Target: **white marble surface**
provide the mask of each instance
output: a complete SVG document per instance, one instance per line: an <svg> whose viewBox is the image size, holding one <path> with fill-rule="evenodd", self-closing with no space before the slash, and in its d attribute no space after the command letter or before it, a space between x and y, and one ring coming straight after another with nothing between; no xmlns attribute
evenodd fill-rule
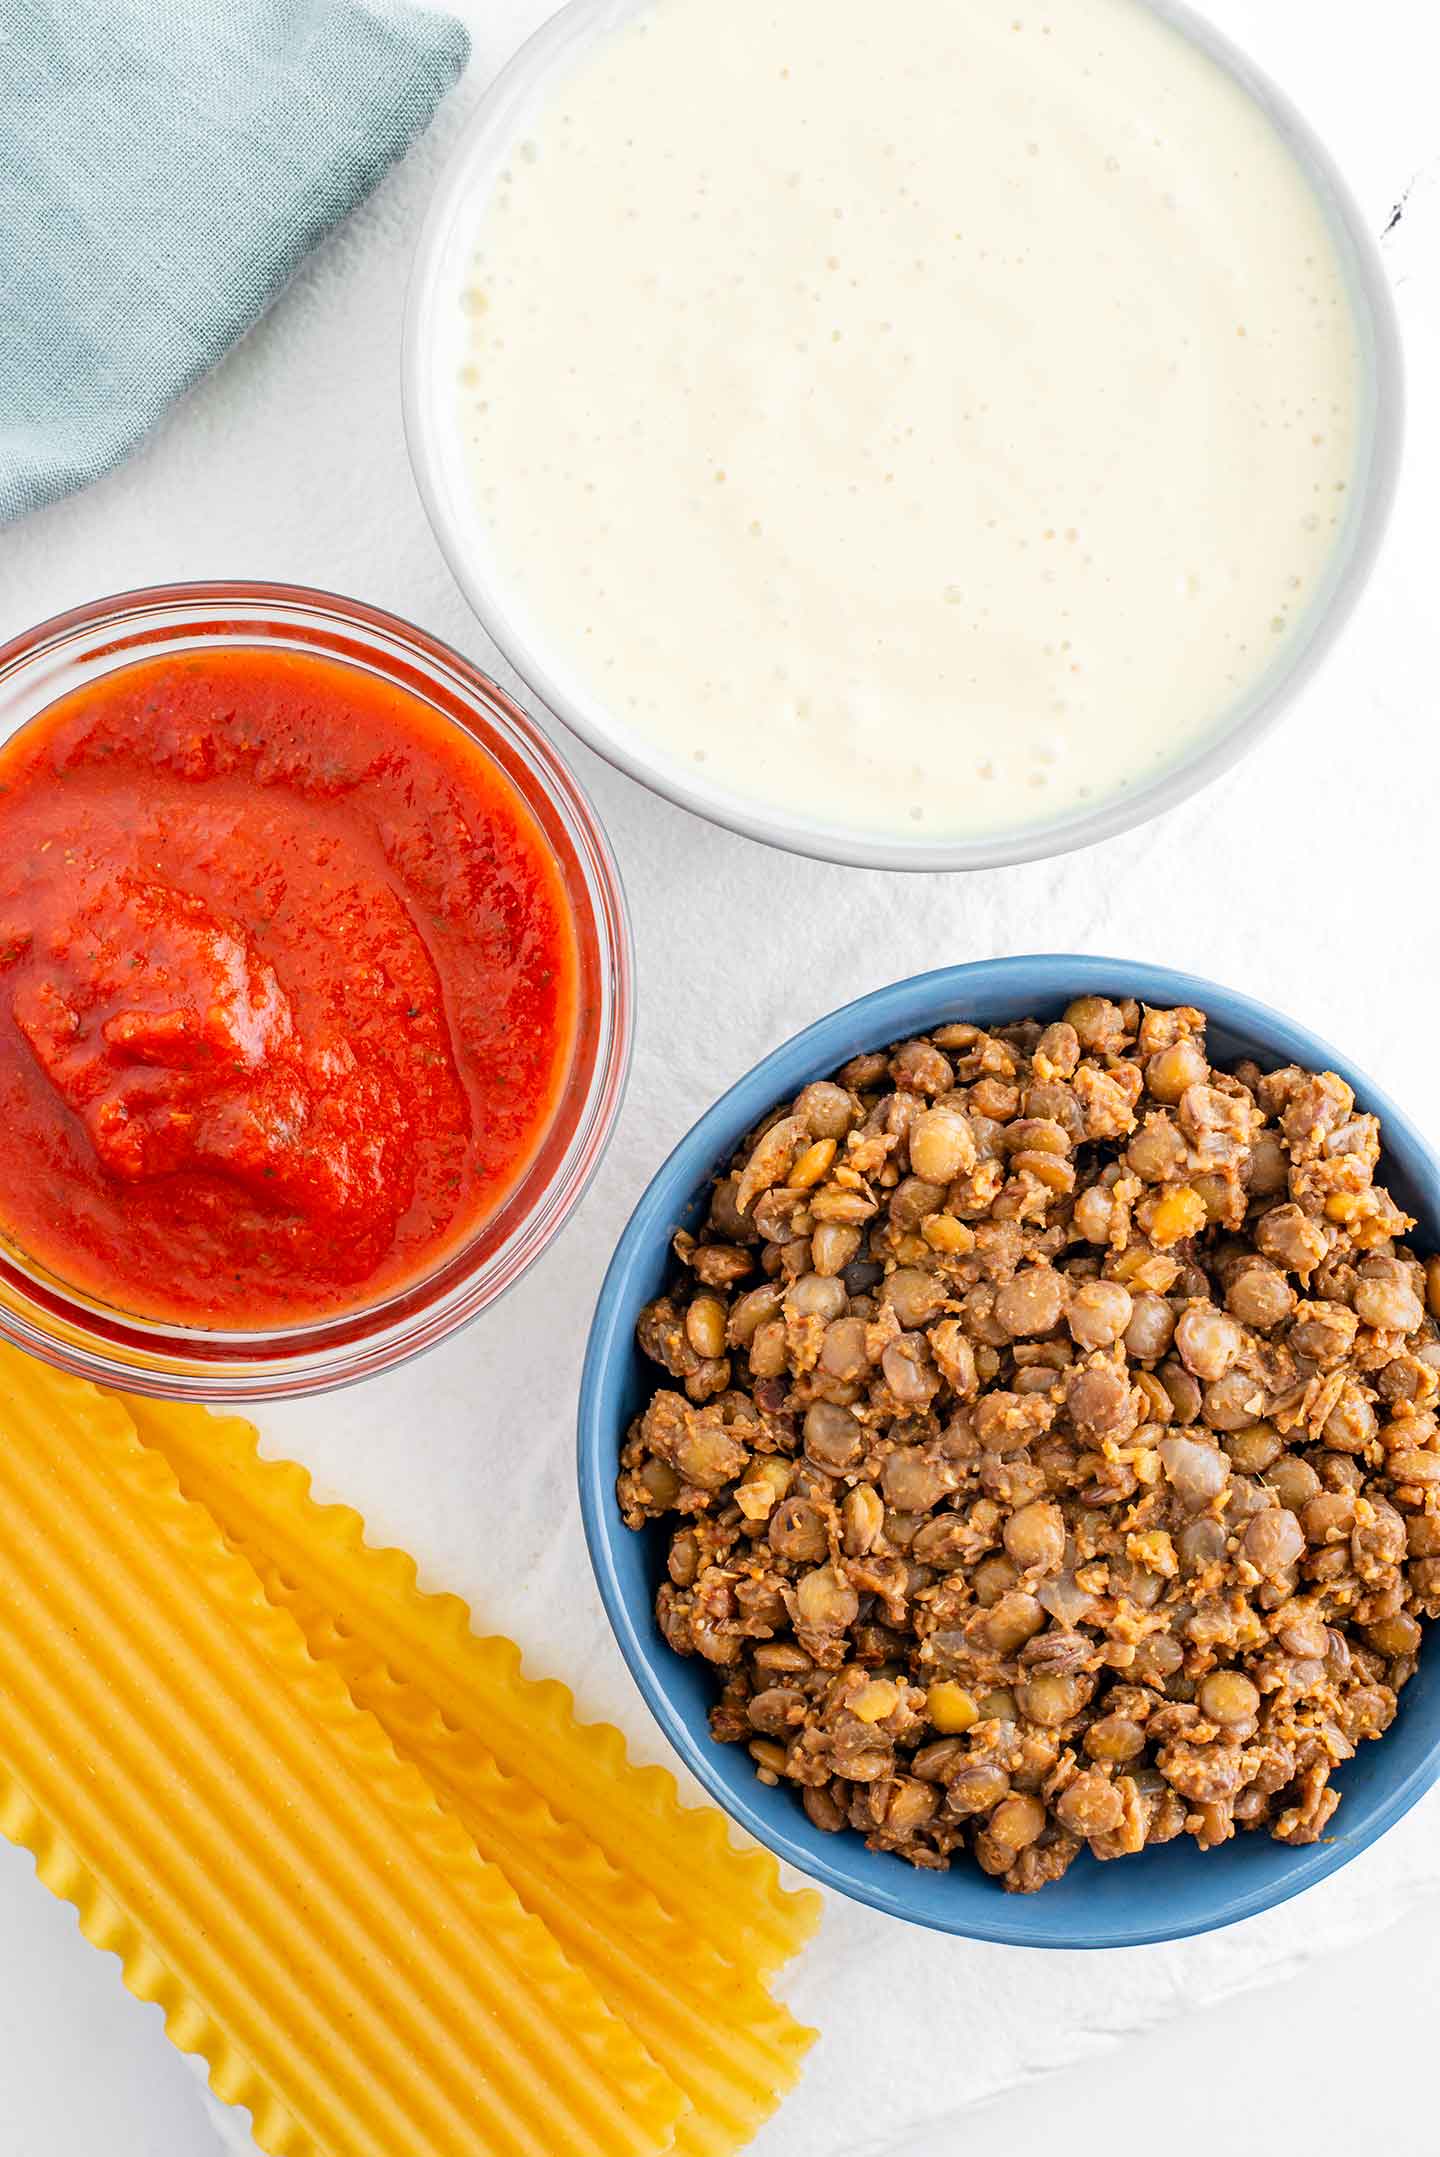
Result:
<svg viewBox="0 0 1440 2157"><path fill-rule="evenodd" d="M535 1670L563 1669L588 1710L621 1723L644 1758L666 1756L607 1634L585 1562L571 1484L572 1404L585 1325L607 1254L633 1199L664 1151L715 1093L777 1040L847 996L927 965L1030 948L1072 948L1172 961L1271 999L1346 1046L1440 1138L1440 1016L1427 965L1439 754L1434 735L1434 486L1440 443L1430 386L1440 375L1440 129L1433 103L1434 34L1414 0L1370 0L1363 15L1305 0L1211 0L1214 18L1285 81L1339 154L1377 231L1405 195L1406 214L1385 242L1404 317L1414 395L1407 481L1382 569L1341 650L1277 736L1226 782L1159 823L1070 860L961 880L854 873L772 854L688 818L567 744L621 854L634 910L641 988L636 1070L617 1141L569 1232L502 1307L419 1366L321 1404L264 1414L270 1442L309 1461L325 1494L342 1494L528 1650ZM1109 2145L1122 2075L1129 2135L1180 2082L1201 2092L1173 2129L1175 2157L1214 2146L1218 2060L1282 2058L1295 2030L1333 2017L1337 1992L1433 1997L1440 1895L1440 1793L1373 1851L1289 1908L1207 1940L1093 1959L939 1941L831 1900L821 1938L790 1980L795 2005L826 2032L802 2090L756 2146L762 2157L945 2157L998 2128L1018 2157L1041 2151L1056 2117L1083 2152ZM434 546L407 473L398 402L399 326L408 252L448 143L487 78L547 10L547 0L466 0L477 43L470 76L431 134L365 210L311 261L267 321L121 471L81 497L0 535L0 638L65 605L152 579L253 574L323 584L390 606L491 662ZM31 1878L29 1860L0 1847L0 2138L15 2157L203 2157L214 2147L192 2074ZM1325 2157L1349 2147L1359 2122L1308 2076L1285 2130ZM1420 2024L1389 2056L1418 2123L1426 2080ZM1254 2137L1228 2136L1241 2152L1263 2146L1267 2084L1252 2078Z"/></svg>

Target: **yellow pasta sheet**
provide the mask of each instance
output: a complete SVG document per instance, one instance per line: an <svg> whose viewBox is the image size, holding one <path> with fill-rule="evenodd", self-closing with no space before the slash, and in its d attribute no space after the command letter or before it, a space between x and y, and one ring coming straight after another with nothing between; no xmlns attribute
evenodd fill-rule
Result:
<svg viewBox="0 0 1440 2157"><path fill-rule="evenodd" d="M512 1641L474 1634L462 1600L419 1591L413 1560L400 1551L367 1546L361 1517L345 1506L319 1506L309 1495L309 1476L295 1464L260 1460L254 1428L242 1419L125 1397L143 1439L161 1449L187 1494L207 1506L238 1544L267 1554L280 1577L302 1583L307 1602L329 1613L366 1661L378 1660L458 1728L480 1733L499 1767L546 1796L561 1816L580 1825L620 1872L649 1888L671 1915L722 1955L769 1975L798 1950L819 1924L820 1900L816 1892L784 1890L775 1861L760 1848L736 1849L717 1809L682 1805L672 1777L659 1768L632 1766L618 1730L577 1720L569 1690L557 1682L526 1679Z"/></svg>
<svg viewBox="0 0 1440 2157"><path fill-rule="evenodd" d="M728 1929L711 1880L688 1880L685 1918L666 1910L651 1883L672 1875L654 1863L653 1843L679 1822L699 1868L713 1864L714 1834L695 1811L680 1807L668 1779L628 1766L618 1733L576 1723L564 1689L521 1679L509 1642L476 1640L461 1604L418 1593L408 1559L367 1547L357 1515L313 1502L303 1470L260 1458L251 1425L194 1409L136 1399L128 1403L144 1441L164 1454L187 1493L205 1505L257 1568L271 1596L294 1614L314 1654L341 1669L357 1703L370 1710L517 1890L692 2101L674 2144L681 2157L726 2157L744 2143L794 2082L812 2036L764 1992L750 1958L772 1961L781 1942L798 1936L813 1898L786 1896L768 1859L758 1868L723 1842L720 1871L735 1857L736 1920ZM536 1780L503 1769L491 1750L490 1699L499 1693L512 1754ZM443 1669L442 1702L409 1674ZM688 1920L691 1909L704 1912L712 1935L706 1940ZM603 1844L626 1853L623 1869L612 1863Z"/></svg>
<svg viewBox="0 0 1440 2157"><path fill-rule="evenodd" d="M202 1507L184 1500L162 1455L141 1445L121 1404L0 1347L0 1827L34 1852L44 1882L77 1906L86 1936L120 1955L132 1991L163 2006L173 2041L207 2059L217 2095L251 2109L260 2146L278 2157L639 2157L669 2149L686 2101L417 1772L352 1698L338 1670L311 1657L300 1629Z"/></svg>

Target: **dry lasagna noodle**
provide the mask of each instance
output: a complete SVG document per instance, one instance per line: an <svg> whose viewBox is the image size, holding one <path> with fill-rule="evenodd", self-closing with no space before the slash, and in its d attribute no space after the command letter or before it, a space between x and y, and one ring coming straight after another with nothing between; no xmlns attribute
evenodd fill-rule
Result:
<svg viewBox="0 0 1440 2157"><path fill-rule="evenodd" d="M87 1937L121 1956L131 1990L163 2007L174 2042L207 2058L217 2095L251 2109L259 2143L275 2157L581 2157L647 2157L669 2148L686 2101L432 1790L352 1697L335 1665L312 1659L294 1616L267 1599L259 1577L202 1506L185 1501L161 1453L141 1446L123 1406L0 1347L0 1827L32 1850L45 1883L76 1905Z"/></svg>
<svg viewBox="0 0 1440 2157"><path fill-rule="evenodd" d="M408 1557L369 1548L356 1513L315 1503L301 1468L261 1459L249 1424L138 1398L128 1403L143 1441L163 1453L187 1495L204 1504L298 1622L313 1653L341 1670L356 1702L371 1711L518 1892L691 2100L674 2142L680 2157L726 2157L744 2142L793 2083L812 2037L765 1993L756 1976L794 1950L814 1925L817 1897L787 1894L768 1855L733 1850L719 1815L683 1807L667 1774L630 1767L617 1731L578 1723L564 1687L525 1680L511 1642L474 1636L463 1603L420 1593Z"/></svg>
<svg viewBox="0 0 1440 2157"><path fill-rule="evenodd" d="M530 1782L578 1821L619 1870L648 1887L671 1914L724 1955L770 1974L801 1947L819 1923L819 1896L783 1890L775 1861L760 1849L735 1850L717 1810L684 1806L665 1770L631 1766L618 1730L577 1721L568 1689L554 1681L532 1681L521 1675L519 1650L508 1639L475 1635L466 1605L456 1597L421 1592L408 1554L367 1546L361 1517L346 1506L321 1506L309 1496L309 1476L296 1464L261 1460L253 1427L241 1419L129 1397L126 1403L144 1440L164 1453L187 1495L208 1506L237 1545L264 1554L281 1577L298 1584L305 1602L338 1618L364 1660L378 1659L457 1727L483 1733L488 1749L505 1773Z"/></svg>

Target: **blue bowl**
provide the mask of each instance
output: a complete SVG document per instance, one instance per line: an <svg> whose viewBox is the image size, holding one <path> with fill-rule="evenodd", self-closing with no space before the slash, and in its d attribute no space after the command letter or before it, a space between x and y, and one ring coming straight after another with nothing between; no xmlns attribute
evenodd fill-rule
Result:
<svg viewBox="0 0 1440 2157"><path fill-rule="evenodd" d="M696 1123L651 1182L627 1225L603 1284L588 1343L580 1394L578 1460L583 1519L602 1599L628 1665L658 1724L718 1805L775 1854L829 1887L889 1914L952 1934L1016 1945L1065 1948L1132 1946L1198 1934L1267 1910L1341 1868L1401 1817L1440 1775L1440 1657L1432 1649L1403 1693L1398 1718L1381 1740L1364 1744L1336 1778L1343 1795L1333 1837L1295 1849L1253 1832L1203 1854L1189 1838L1109 1864L1083 1853L1063 1879L1030 1898L1010 1895L963 1858L947 1872L915 1871L895 1856L867 1851L858 1834L826 1835L812 1826L792 1790L760 1784L745 1748L713 1742L706 1721L717 1690L710 1666L669 1650L652 1615L668 1538L658 1525L636 1534L621 1522L614 1487L623 1435L652 1390L656 1375L634 1343L636 1317L672 1275L672 1233L702 1219L709 1177L769 1109L856 1054L960 1018L993 1025L1025 1017L1054 1018L1079 993L1133 996L1154 1006L1196 1005L1208 1013L1210 1050L1218 1062L1249 1056L1269 1068L1292 1061L1339 1072L1381 1122L1386 1146L1381 1174L1418 1225L1414 1240L1422 1250L1440 1249L1440 1169L1416 1128L1363 1073L1329 1045L1264 1005L1201 978L1132 962L1062 954L1012 958L947 968L880 989L817 1022L763 1060Z"/></svg>

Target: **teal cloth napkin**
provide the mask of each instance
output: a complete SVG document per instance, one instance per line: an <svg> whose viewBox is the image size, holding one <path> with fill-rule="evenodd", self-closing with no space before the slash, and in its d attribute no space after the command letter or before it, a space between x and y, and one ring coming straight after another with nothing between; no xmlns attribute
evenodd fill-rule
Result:
<svg viewBox="0 0 1440 2157"><path fill-rule="evenodd" d="M0 0L0 524L73 490L114 465L139 441L167 404L209 369L258 316L322 235L363 199L430 117L468 58L468 35L458 23L402 0Z"/></svg>

